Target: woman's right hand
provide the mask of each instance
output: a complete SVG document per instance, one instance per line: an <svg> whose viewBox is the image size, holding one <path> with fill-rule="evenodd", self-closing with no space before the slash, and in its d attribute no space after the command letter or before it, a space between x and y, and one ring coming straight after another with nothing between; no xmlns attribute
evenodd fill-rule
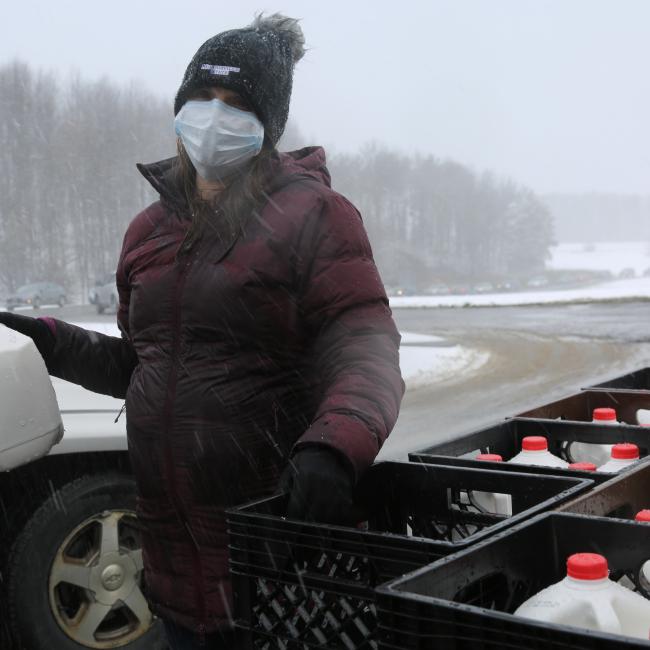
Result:
<svg viewBox="0 0 650 650"><path fill-rule="evenodd" d="M47 364L48 360L54 349L56 340L53 331L45 321L40 318L35 318L12 313L13 312L0 312L0 323L22 334L32 338L39 352Z"/></svg>

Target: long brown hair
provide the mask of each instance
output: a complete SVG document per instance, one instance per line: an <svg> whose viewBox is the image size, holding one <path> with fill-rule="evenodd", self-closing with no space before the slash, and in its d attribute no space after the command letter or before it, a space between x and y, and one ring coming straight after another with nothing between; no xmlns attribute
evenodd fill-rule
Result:
<svg viewBox="0 0 650 650"><path fill-rule="evenodd" d="M266 195L266 188L270 174L271 162L276 153L276 149L266 143L260 153L247 165L226 180L224 189L218 194L215 201L207 201L198 194L196 180L196 170L178 137L177 142L178 157L175 172L177 186L184 198L191 217L191 225L178 251L179 255L188 251L209 232L219 238L232 239L235 234L242 231L247 221L260 207Z"/></svg>

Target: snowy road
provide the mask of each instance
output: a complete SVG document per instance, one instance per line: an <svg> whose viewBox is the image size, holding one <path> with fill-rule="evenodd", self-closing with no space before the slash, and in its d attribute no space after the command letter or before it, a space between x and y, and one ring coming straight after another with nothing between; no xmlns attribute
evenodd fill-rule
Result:
<svg viewBox="0 0 650 650"><path fill-rule="evenodd" d="M443 382L407 391L398 422L382 452L382 458L403 458L408 451L479 428L526 409L577 391L583 386L650 364L650 303L624 303L562 307L538 307L413 310L394 310L399 329L424 334L441 336L475 349L489 351L490 360L475 373L451 378Z"/></svg>

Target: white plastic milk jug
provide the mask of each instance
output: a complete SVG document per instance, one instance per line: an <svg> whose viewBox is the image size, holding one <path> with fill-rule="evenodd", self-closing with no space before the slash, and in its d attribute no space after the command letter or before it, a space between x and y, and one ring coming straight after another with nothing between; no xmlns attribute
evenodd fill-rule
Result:
<svg viewBox="0 0 650 650"><path fill-rule="evenodd" d="M470 495L470 502L484 512L512 516L512 503L511 496L507 494L476 491L472 491ZM502 456L498 454L479 454L476 458L476 460L495 462L502 462Z"/></svg>
<svg viewBox="0 0 650 650"><path fill-rule="evenodd" d="M601 444L578 442L571 443L570 451L574 459L587 462L591 462L599 466L607 462L610 459L612 444ZM604 407L594 409L592 416L592 423L603 425L618 425L616 410L612 408Z"/></svg>
<svg viewBox="0 0 650 650"><path fill-rule="evenodd" d="M546 438L542 436L528 436L523 438L522 443L522 451L510 459L509 463L525 465L568 468L568 463L560 458L552 454L548 450L548 443Z"/></svg>
<svg viewBox="0 0 650 650"><path fill-rule="evenodd" d="M6 471L45 455L61 440L63 433L63 426L55 392L43 360L32 339L4 326L0 326L0 471Z"/></svg>
<svg viewBox="0 0 650 650"><path fill-rule="evenodd" d="M515 615L533 619L541 622L575 626L595 631L619 634L646 640L650 637L650 601L609 579L608 564L606 558L601 555L590 553L577 553L567 559L567 576L561 581L543 590L525 602L516 610Z"/></svg>
<svg viewBox="0 0 650 650"><path fill-rule="evenodd" d="M607 472L614 473L618 472L624 468L636 463L639 459L639 449L637 445L630 443L620 443L612 446L611 455L610 460L598 468L598 472Z"/></svg>

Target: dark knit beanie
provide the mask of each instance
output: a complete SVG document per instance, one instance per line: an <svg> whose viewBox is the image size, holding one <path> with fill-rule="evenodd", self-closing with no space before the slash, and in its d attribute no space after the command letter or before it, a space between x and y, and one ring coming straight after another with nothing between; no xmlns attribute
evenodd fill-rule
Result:
<svg viewBox="0 0 650 650"><path fill-rule="evenodd" d="M297 20L276 13L267 17L260 14L248 27L223 32L207 40L198 50L187 68L175 99L174 110L176 115L193 91L206 86L220 86L236 91L247 100L264 126L267 139L275 146L284 130L288 117L294 66L304 55L304 37Z"/></svg>

